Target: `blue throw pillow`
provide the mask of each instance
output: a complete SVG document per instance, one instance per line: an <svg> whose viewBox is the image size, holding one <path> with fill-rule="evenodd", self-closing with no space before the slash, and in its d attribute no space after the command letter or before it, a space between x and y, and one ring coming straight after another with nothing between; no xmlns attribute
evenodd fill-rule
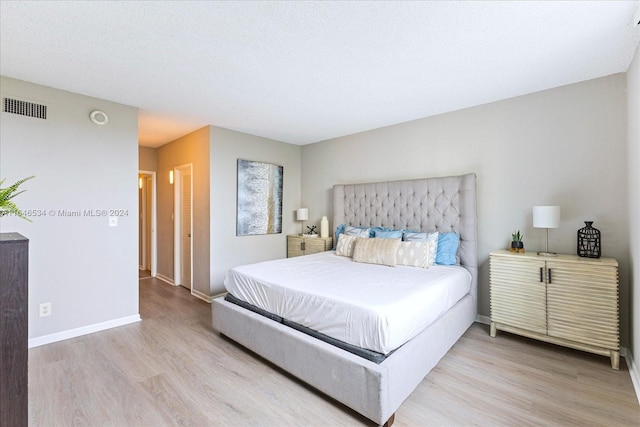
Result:
<svg viewBox="0 0 640 427"><path fill-rule="evenodd" d="M374 230L374 236L372 237L379 238L402 238L403 230L386 230L378 228Z"/></svg>
<svg viewBox="0 0 640 427"><path fill-rule="evenodd" d="M362 237L366 237L367 238L371 237L371 229L368 227L352 226L346 225L344 229L344 234L352 236Z"/></svg>
<svg viewBox="0 0 640 427"><path fill-rule="evenodd" d="M459 244L460 236L454 232L450 232L446 233L439 233L436 257L436 264L441 265L457 265L456 256Z"/></svg>

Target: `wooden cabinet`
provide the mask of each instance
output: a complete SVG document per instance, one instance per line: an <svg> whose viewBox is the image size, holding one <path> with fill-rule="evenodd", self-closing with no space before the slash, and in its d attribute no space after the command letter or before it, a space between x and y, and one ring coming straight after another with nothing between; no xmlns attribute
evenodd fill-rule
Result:
<svg viewBox="0 0 640 427"><path fill-rule="evenodd" d="M1 342L0 351L0 426L28 426L28 240L17 233L0 233L0 319L0 338Z"/></svg>
<svg viewBox="0 0 640 427"><path fill-rule="evenodd" d="M324 238L319 236L317 237L308 237L296 235L287 235L287 257L293 257L312 254L320 252L327 251L332 249L333 239L332 237L328 237Z"/></svg>
<svg viewBox="0 0 640 427"><path fill-rule="evenodd" d="M561 254L556 257L546 257L533 254L516 254L505 251L497 251L490 254L491 337L495 337L497 329L561 345L610 357L613 369L619 369L619 315L618 264L615 259L607 258L593 259Z"/></svg>

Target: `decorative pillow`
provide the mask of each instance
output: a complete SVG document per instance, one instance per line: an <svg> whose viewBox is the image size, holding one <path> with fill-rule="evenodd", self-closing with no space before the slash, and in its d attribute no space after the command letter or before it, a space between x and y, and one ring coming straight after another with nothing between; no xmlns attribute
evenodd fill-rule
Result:
<svg viewBox="0 0 640 427"><path fill-rule="evenodd" d="M336 227L333 250L334 248L334 251L337 247L337 243L339 240L339 236L344 233L346 227L350 227L351 229L355 229L364 230L368 228L364 227L358 227L348 226L345 224L341 224ZM371 234L371 230L369 233ZM365 237L367 236L362 236Z"/></svg>
<svg viewBox="0 0 640 427"><path fill-rule="evenodd" d="M426 241L427 239L427 233L425 232L418 232L404 231L402 237L403 241Z"/></svg>
<svg viewBox="0 0 640 427"><path fill-rule="evenodd" d="M372 237L379 238L402 238L403 231L401 230L390 230L376 229L374 232L374 236Z"/></svg>
<svg viewBox="0 0 640 427"><path fill-rule="evenodd" d="M412 266L414 267L429 268L430 265L428 256L431 243L426 241L419 241L401 242L398 248L397 255L397 265Z"/></svg>
<svg viewBox="0 0 640 427"><path fill-rule="evenodd" d="M457 265L457 259L456 257L459 244L460 236L454 232L440 233L437 245L437 252L435 260L436 264L443 265Z"/></svg>
<svg viewBox="0 0 640 427"><path fill-rule="evenodd" d="M342 233L339 237L338 242L336 246L336 255L350 257L352 257L355 243L358 237L356 236L350 236Z"/></svg>
<svg viewBox="0 0 640 427"><path fill-rule="evenodd" d="M351 226L345 226L344 230L344 234L352 236L364 237L369 238L370 236L370 228L366 228Z"/></svg>
<svg viewBox="0 0 640 427"><path fill-rule="evenodd" d="M427 242L429 243L428 250L428 255L429 265L431 266L436 263L437 253L438 246L439 232L435 232L433 233L429 233L427 237Z"/></svg>
<svg viewBox="0 0 640 427"><path fill-rule="evenodd" d="M338 240L339 240L339 236L344 232L345 224L341 224L336 227L334 239L334 248L332 249L336 249Z"/></svg>
<svg viewBox="0 0 640 427"><path fill-rule="evenodd" d="M396 266L397 253L401 240L400 238L373 239L363 238L359 237L357 240L353 252L353 260L357 262L385 265L388 266Z"/></svg>
<svg viewBox="0 0 640 427"><path fill-rule="evenodd" d="M370 236L368 237L376 237L376 234L380 232L390 231L394 230L393 229L386 227L379 226L375 226L370 228Z"/></svg>

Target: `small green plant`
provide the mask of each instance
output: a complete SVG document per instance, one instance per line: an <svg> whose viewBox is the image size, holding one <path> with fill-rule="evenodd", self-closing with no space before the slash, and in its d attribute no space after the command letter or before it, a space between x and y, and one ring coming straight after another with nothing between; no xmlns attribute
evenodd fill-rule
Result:
<svg viewBox="0 0 640 427"><path fill-rule="evenodd" d="M517 230L512 233L512 241L515 242L521 242L524 236L521 234L519 230Z"/></svg>
<svg viewBox="0 0 640 427"><path fill-rule="evenodd" d="M0 217L2 217L11 214L31 222L31 220L25 216L23 214L18 207L12 200L14 198L25 191L25 190L18 191L20 186L26 181L35 177L33 175L19 180L9 187L4 188L1 186L5 183L5 179L0 180Z"/></svg>

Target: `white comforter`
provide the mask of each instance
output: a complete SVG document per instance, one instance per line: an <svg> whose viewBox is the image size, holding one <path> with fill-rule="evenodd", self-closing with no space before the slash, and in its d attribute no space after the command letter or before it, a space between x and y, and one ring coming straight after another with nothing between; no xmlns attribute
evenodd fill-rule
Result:
<svg viewBox="0 0 640 427"><path fill-rule="evenodd" d="M225 288L234 296L255 306L344 342L385 354L397 348L421 332L470 291L471 275L461 266L433 266L427 269L403 266L391 267L355 262L350 258L335 255L332 251L317 254L240 266L229 270L225 278Z"/></svg>

